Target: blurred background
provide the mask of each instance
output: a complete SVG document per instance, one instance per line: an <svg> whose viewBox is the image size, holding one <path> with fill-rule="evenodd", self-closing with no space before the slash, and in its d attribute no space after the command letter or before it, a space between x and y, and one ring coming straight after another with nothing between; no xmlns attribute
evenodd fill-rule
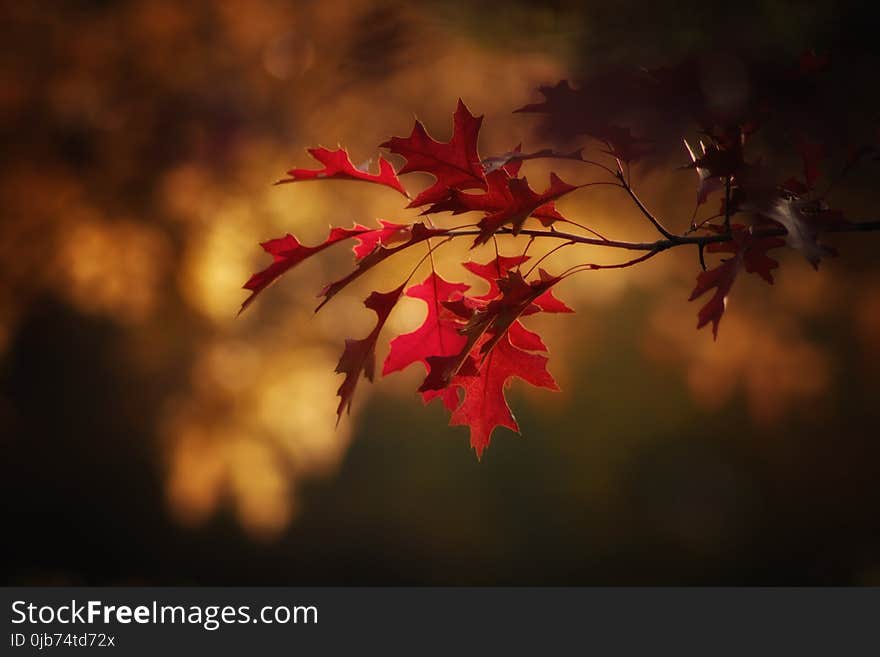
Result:
<svg viewBox="0 0 880 657"><path fill-rule="evenodd" d="M406 260L379 270L314 316L315 293L351 263L344 247L310 261L267 291L237 320L243 281L267 262L257 242L293 231L307 244L323 240L328 226L410 218L391 190L340 182L272 187L287 168L310 165L304 147L342 143L358 163L377 157L376 143L410 132L414 113L446 140L458 96L485 118L481 153L543 147L535 118L510 111L540 98L534 88L614 66L658 65L693 50L735 48L781 59L814 47L876 72L876 41L861 3L550 2L455 2L83 0L3 4L0 68L0 433L6 584L880 584L880 404L880 236L837 237L841 255L814 272L798 253L784 253L774 288L746 277L737 282L717 340L695 328L698 304L686 302L698 270L694 254L674 251L632 270L594 272L567 280L558 293L578 314L526 322L545 336L561 392L531 391L515 383L509 396L523 436L499 429L481 463L468 447L467 429L447 427L443 409L421 406L416 368L358 389L354 412L335 429L336 363L345 337L365 334L373 316L360 305L368 291L397 285ZM634 168L636 189L678 230L687 227L697 183L683 153L667 166ZM559 203L564 214L621 239L651 239L642 219L613 190L578 193ZM855 173L833 196L853 219L877 218L876 167ZM393 315L388 326L396 333L414 328L425 309L413 300ZM560 253L550 269L619 257L597 251ZM451 249L437 265L446 278L463 277L463 249ZM863 94L839 102L876 103L877 85L865 78ZM529 180L542 189L549 169L528 162ZM583 180L583 172L558 165L562 177Z"/></svg>

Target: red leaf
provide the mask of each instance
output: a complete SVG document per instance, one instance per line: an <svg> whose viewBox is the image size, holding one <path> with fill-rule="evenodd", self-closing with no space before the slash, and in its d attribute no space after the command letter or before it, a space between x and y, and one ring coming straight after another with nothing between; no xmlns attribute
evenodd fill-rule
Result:
<svg viewBox="0 0 880 657"><path fill-rule="evenodd" d="M448 282L434 272L422 283L411 287L405 293L409 297L423 300L427 306L427 314L424 321L419 328L412 332L398 336L391 341L389 353L383 365L383 375L404 369L412 363L421 362L428 368L427 357L457 354L465 344L466 338L458 332L459 324L455 315L442 304L460 298L470 287L465 284Z"/></svg>
<svg viewBox="0 0 880 657"><path fill-rule="evenodd" d="M372 268L391 256L415 244L426 240L432 237L447 234L447 229L430 228L421 223L417 223L409 226L409 236L395 246L387 248L380 244L358 261L355 269L346 276L325 286L319 295L323 300L315 310L320 310L330 299L349 284Z"/></svg>
<svg viewBox="0 0 880 657"><path fill-rule="evenodd" d="M738 268L738 262L736 258L724 260L717 268L701 272L698 276L696 285L689 298L691 302L713 288L717 289L707 303L699 310L697 329L701 328L711 321L713 325L713 336L717 338L718 325L726 307L726 301L736 276Z"/></svg>
<svg viewBox="0 0 880 657"><path fill-rule="evenodd" d="M356 237L357 245L352 249L357 259L361 259L365 257L379 245L387 247L395 242L408 239L410 235L410 226L407 224L399 224L382 220L379 221L381 227L362 234Z"/></svg>
<svg viewBox="0 0 880 657"><path fill-rule="evenodd" d="M326 240L322 243L313 247L304 246L291 234L261 243L262 248L273 256L273 263L263 270L252 275L250 279L244 284L243 289L251 290L251 294L242 304L239 313L243 312L253 301L257 295L281 275L310 257L343 240L355 237L361 237L373 230L366 227L356 224L352 228L348 229L333 227Z"/></svg>
<svg viewBox="0 0 880 657"><path fill-rule="evenodd" d="M375 292L371 293L364 302L365 306L377 313L377 323L374 329L363 339L346 339L344 350L335 371L347 375L336 393L341 398L337 411L338 421L341 417L344 409L350 412L352 399L361 373L369 380L373 381L375 366L375 347L380 332L392 310L399 299L404 287L402 285L392 291L384 293Z"/></svg>
<svg viewBox="0 0 880 657"><path fill-rule="evenodd" d="M506 256L500 255L484 264L471 261L463 263L464 267L473 274L485 280L489 285L489 289L487 293L472 298L476 300L487 302L493 300L501 294L501 291L497 284L498 280L506 276L509 271L525 262L529 259L528 256L519 255L517 256Z"/></svg>
<svg viewBox="0 0 880 657"><path fill-rule="evenodd" d="M529 285L512 268L527 260L526 256L500 257L485 264L466 262L465 268L489 282L489 292L444 305L453 311L453 317L465 317L469 322L460 324L462 333L468 338L463 350L457 354L450 353L426 358L429 374L421 389L426 399L442 395L446 407L452 411L450 425L469 425L471 433L471 443L479 458L490 441L492 432L499 425L518 431L518 426L506 402L504 391L512 377L518 377L534 385L555 390L559 389L546 368L547 357L529 352L546 352L546 346L537 334L526 329L516 319L517 308L531 306L529 299L550 279L546 277ZM464 392L459 401L458 388Z"/></svg>
<svg viewBox="0 0 880 657"><path fill-rule="evenodd" d="M733 254L732 258L725 259L717 268L699 273L696 285L688 301L692 301L714 288L715 292L709 300L699 311L697 329L701 328L711 321L713 326L713 336L717 338L718 326L725 310L728 295L741 268L745 269L747 273L756 273L769 284L773 284L772 270L779 266L779 262L768 256L766 251L786 245L785 241L777 237L755 237L743 226L735 224L732 228L733 240L710 244L706 251Z"/></svg>
<svg viewBox="0 0 880 657"><path fill-rule="evenodd" d="M487 188L486 193L476 194L453 190L447 198L432 205L421 214L429 214L448 211L455 215L471 211L477 211L493 214L512 206L517 202L511 189L511 184L516 184L511 176L509 169L505 167L493 171L486 176ZM557 212L552 201L548 201L535 209L531 215L542 220L545 225L549 225L553 222L566 219Z"/></svg>
<svg viewBox="0 0 880 657"><path fill-rule="evenodd" d="M561 180L555 173L551 173L550 180L550 186L539 195L530 188L526 179L515 178L508 181L509 198L503 207L483 218L478 225L482 229L475 241L475 245L485 243L499 228L508 223L512 224L514 234L518 233L526 219L543 206L578 188Z"/></svg>
<svg viewBox="0 0 880 657"><path fill-rule="evenodd" d="M281 184L301 181L334 178L356 180L374 183L392 188L408 198L410 198L400 182L390 162L381 157L379 159L379 174L372 174L354 166L346 150L342 148L332 151L323 147L309 148L308 151L316 160L325 165L323 169L315 170L293 168L287 172L290 178L280 180L275 184Z"/></svg>
<svg viewBox="0 0 880 657"><path fill-rule="evenodd" d="M487 303L481 317L472 319L472 324L476 326L486 323L486 332L492 337L481 346L481 353L488 354L496 344L520 316L537 312L536 300L547 294L548 291L562 279L548 275L543 269L539 269L539 279L528 283L518 271L510 271L505 278L498 280L498 286L501 291L501 297Z"/></svg>
<svg viewBox="0 0 880 657"><path fill-rule="evenodd" d="M504 392L511 378L516 377L534 385L552 390L558 390L558 386L546 368L548 359L544 356L527 352L511 344L511 338L507 336L499 340L492 351L477 367L477 372L473 376L457 375L450 384L463 390L463 399L451 414L450 425L467 425L470 429L470 442L479 459L490 442L495 427L502 426L518 432L519 427L507 403ZM475 350L482 348L478 343Z"/></svg>
<svg viewBox="0 0 880 657"><path fill-rule="evenodd" d="M489 355L497 343L506 338L508 331L520 316L541 310L533 303L560 280L539 269L540 279L527 283L518 271L508 271L505 277L499 279L496 287L490 288L490 294L500 289L500 295L489 301L487 295L465 299L463 310L467 311L470 305L473 309L458 331L468 339L458 354L431 356L426 359L430 371L418 391L440 390L448 386L454 376L462 373L462 368L468 364L468 357L484 359ZM480 344L478 353L473 352L475 344Z"/></svg>
<svg viewBox="0 0 880 657"><path fill-rule="evenodd" d="M436 180L434 184L419 194L409 207L418 207L440 201L453 189L487 188L484 173L477 151L477 139L483 117L474 117L460 99L454 116L452 137L448 143L438 142L430 136L421 122L416 120L411 136L406 138L394 137L380 145L406 158L406 164L398 173L425 172L434 176Z"/></svg>
<svg viewBox="0 0 880 657"><path fill-rule="evenodd" d="M574 313L574 310L566 305L563 301L554 296L552 288L537 297L533 302L542 312L551 313Z"/></svg>
<svg viewBox="0 0 880 657"><path fill-rule="evenodd" d="M525 328L521 322L517 321L512 324L508 332L508 336L510 343L514 346L527 351L537 351L546 352L547 348L542 339L538 334Z"/></svg>
<svg viewBox="0 0 880 657"><path fill-rule="evenodd" d="M512 268L522 264L529 260L529 256L500 256L482 265L472 261L462 264L469 271L487 281L490 287L486 294L473 298L482 301L491 301L502 293L496 282L505 276ZM574 311L563 302L553 295L553 290L548 290L536 298L533 303L543 312L554 313L573 313Z"/></svg>

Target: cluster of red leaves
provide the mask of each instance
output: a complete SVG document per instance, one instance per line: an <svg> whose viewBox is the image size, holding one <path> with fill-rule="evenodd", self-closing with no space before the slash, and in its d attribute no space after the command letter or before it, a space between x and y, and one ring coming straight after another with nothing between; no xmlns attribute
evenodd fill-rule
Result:
<svg viewBox="0 0 880 657"><path fill-rule="evenodd" d="M468 285L446 281L434 271L420 284L408 285L412 275L393 291L371 293L363 303L377 315L376 325L364 339L347 339L336 372L346 375L339 389L338 415L349 409L361 375L372 381L375 373L375 352L380 332L402 295L423 300L429 309L423 324L413 332L393 338L382 371L384 376L420 361L427 374L420 391L425 402L439 397L451 414L450 424L470 426L472 447L481 455L497 425L519 430L503 392L515 376L541 388L558 389L547 369L546 347L540 337L520 324L519 317L539 312L564 313L572 311L549 290L558 281L541 270L535 282L527 283L520 270L528 256L506 257L497 255L486 263L465 262L465 269L488 282L489 291L480 295L467 295ZM475 246L485 243L503 226L517 233L528 217L535 216L545 227L566 219L555 209L554 200L578 188L553 175L545 192L536 193L519 173L523 161L541 158L581 159L581 152L559 153L549 150L523 154L520 148L484 161L478 156L477 143L482 117L474 117L461 100L453 118L453 135L447 143L434 140L418 120L409 137L393 137L381 146L405 158L406 164L396 173L388 161L380 157L378 175L354 165L345 149L309 148L309 153L325 167L317 170L293 168L279 184L333 178L362 181L388 187L409 198L397 175L415 172L430 173L436 181L414 197L406 207L426 208L422 214L479 212L484 214L475 231ZM401 224L380 220L378 227L332 228L324 243L305 247L292 234L261 244L274 261L243 285L252 292L242 305L242 311L274 280L306 259L344 240L354 240L355 267L348 275L324 287L320 307L357 278L392 255L423 241L430 245L429 239L447 237L450 231L424 222Z"/></svg>
<svg viewBox="0 0 880 657"><path fill-rule="evenodd" d="M425 321L414 331L393 338L381 371L384 376L420 362L426 376L419 389L425 403L438 398L451 415L450 424L469 426L472 446L481 457L497 426L519 431L503 393L513 377L553 391L558 387L547 369L547 348L540 336L524 327L521 318L538 313L568 313L573 311L552 294L552 287L571 274L608 266L584 264L554 276L535 266L524 269L528 255L501 256L496 249L491 257L463 263L463 268L488 284L488 291L475 295L465 283L445 280L434 270L432 252L455 237L473 236L473 249L482 246L500 232L517 236L531 217L539 228L528 230L529 244L537 237L644 250L646 255L615 267L633 265L671 247L698 243L702 262L704 253L725 255L715 267L699 273L690 300L712 293L698 313L698 329L711 323L715 336L737 275L753 272L772 285L772 271L780 265L767 252L787 245L800 251L814 266L833 250L817 241L822 232L846 222L840 213L830 210L815 193L825 148L807 139L801 140L802 175L776 185L760 161L747 162L745 144L765 115L715 117L699 112L703 136L699 151L684 143L698 177L695 213L714 194L723 193L720 212L681 236L670 232L639 201L630 187L629 163L650 153L654 140L635 136L632 129L608 118L612 113L584 114L581 109L590 88L575 90L563 81L555 87L540 88L546 100L517 111L545 113L598 141L613 164L607 165L584 159L582 148L569 152L546 149L525 154L520 146L500 155L481 159L477 149L481 123L460 100L453 117L453 133L448 143L435 140L418 120L409 137L393 137L380 145L406 161L398 171L385 158L379 158L378 174L354 165L345 149L314 148L308 151L324 168L290 170L281 183L334 179L354 180L388 187L408 199L408 208L421 208L422 215L480 213L479 221L455 228L442 228L427 220L404 224L381 220L376 227L332 228L325 241L315 246L304 246L292 234L261 244L274 260L243 286L251 292L241 310L274 280L308 258L340 242L352 239L355 265L347 275L323 287L319 308L363 274L401 251L422 243L432 272L421 283L410 284L419 266L393 291L371 293L363 304L376 314L376 325L364 338L347 340L336 371L345 376L339 388L338 416L349 409L360 378L374 379L377 341L393 309L404 295L426 303ZM524 162L540 158L566 159L592 165L614 178L609 183L625 189L664 239L648 246L611 242L586 227L564 218L555 207L555 201L579 188L551 173L548 188L537 193L519 173ZM653 71L652 79L672 91L669 98L690 98L678 82L682 70ZM434 182L412 198L398 176L414 172L431 174ZM813 74L821 62L815 57L802 59L798 75ZM589 231L590 236L557 231L560 222ZM754 218L751 226L730 223L731 216L742 213Z"/></svg>

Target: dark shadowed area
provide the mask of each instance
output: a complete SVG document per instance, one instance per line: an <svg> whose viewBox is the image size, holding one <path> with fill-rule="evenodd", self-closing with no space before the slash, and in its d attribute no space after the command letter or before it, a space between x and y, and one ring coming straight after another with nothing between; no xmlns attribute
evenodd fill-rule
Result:
<svg viewBox="0 0 880 657"><path fill-rule="evenodd" d="M377 157L379 142L410 131L414 114L445 140L458 97L485 118L480 153L586 145L588 155L600 151L577 131L511 110L543 100L536 87L568 79L584 90L567 120L613 113L611 98L645 90L624 85L622 73L695 62L695 75L767 94L789 109L785 125L772 125L759 139L771 162L799 170L789 148L803 129L838 149L822 163L823 186L834 180L831 199L854 220L880 219L879 163L868 159L838 181L852 145L880 138L877 40L866 2L508 2L422 2L235 0L208 2L70 0L49 5L3 3L0 64L0 429L4 584L608 584L880 584L880 259L880 233L834 235L838 258L824 258L817 272L796 252L782 254L773 287L752 279L737 281L717 336L695 329L700 302L687 302L700 268L695 250L672 250L639 268L590 272L561 284L558 293L577 313L525 321L548 342L559 394L514 383L508 396L523 436L500 428L480 461L438 405L421 405L416 368L358 387L352 414L335 427L339 376L333 373L345 338L366 334L372 318L360 303L371 290L396 286L418 258L380 268L315 315L315 293L351 268L350 252L329 250L278 282L238 319L243 283L269 260L257 243L292 232L311 245L326 237L327 226L404 219L393 191L337 181L272 186L291 166L311 166L305 147L344 144L357 164ZM683 146L673 159L646 158L631 169L642 196L679 231L690 222L698 182ZM624 239L653 239L642 220L613 192L583 190L558 202L565 215ZM662 132L671 150L701 137L672 103L627 117ZM822 58L823 94L810 100L768 72L781 62L814 66ZM413 331L425 307L407 299L388 321L393 333ZM559 271L595 254L563 252L546 261ZM467 254L463 247L437 259L440 271L455 272ZM530 178L544 183L551 165L531 161ZM577 169L552 163L567 179Z"/></svg>

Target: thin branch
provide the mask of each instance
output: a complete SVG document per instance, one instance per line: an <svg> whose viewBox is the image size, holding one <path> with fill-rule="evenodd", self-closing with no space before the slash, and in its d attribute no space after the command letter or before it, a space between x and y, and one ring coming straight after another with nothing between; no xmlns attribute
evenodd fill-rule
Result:
<svg viewBox="0 0 880 657"><path fill-rule="evenodd" d="M725 203L724 220L725 232L730 236L731 228L730 224L731 210L730 206L731 198L731 177L727 176L725 180Z"/></svg>
<svg viewBox="0 0 880 657"><path fill-rule="evenodd" d="M684 234L690 234L702 228L706 225L713 220L724 216L723 213L717 213L702 220L698 223L694 224L692 220L692 227Z"/></svg>
<svg viewBox="0 0 880 657"><path fill-rule="evenodd" d="M522 229L517 232L505 227L497 230L495 234L523 235L534 237L553 238L583 244L638 251L663 251L676 246L685 245L705 245L730 241L731 237L725 234L670 236L669 238L650 242L633 242L614 240L602 240L581 235L554 230ZM869 221L831 226L821 232L825 233L847 233L880 231L880 220ZM763 226L752 228L752 234L757 237L785 236L787 232L783 226ZM482 232L478 229L466 229L444 233L451 237L477 235Z"/></svg>
<svg viewBox="0 0 880 657"><path fill-rule="evenodd" d="M636 258L621 263L606 265L591 263L586 263L574 266L563 272L559 277L562 278L584 271L600 270L605 269L618 269L631 267L647 260L662 252L662 250L652 250L645 254Z"/></svg>
<svg viewBox="0 0 880 657"><path fill-rule="evenodd" d="M575 243L569 241L558 245L550 250L533 263L525 275L526 279L540 264L540 263L546 259L554 253L565 247L566 247L571 245ZM530 243L535 239L534 237L530 238Z"/></svg>
<svg viewBox="0 0 880 657"><path fill-rule="evenodd" d="M568 219L562 219L555 222L558 223L564 223L572 225L581 229L589 233L602 240L607 241L607 238L596 230L592 229L585 225Z"/></svg>
<svg viewBox="0 0 880 657"><path fill-rule="evenodd" d="M594 160L585 159L581 159L580 162L600 168L605 171L611 175L616 177L616 173L611 169L607 166L601 163Z"/></svg>
<svg viewBox="0 0 880 657"><path fill-rule="evenodd" d="M660 222L647 208L633 190L632 187L626 179L622 169L622 167L618 175L621 185L642 213L657 230L662 235L668 239L672 239L676 236L666 229Z"/></svg>

